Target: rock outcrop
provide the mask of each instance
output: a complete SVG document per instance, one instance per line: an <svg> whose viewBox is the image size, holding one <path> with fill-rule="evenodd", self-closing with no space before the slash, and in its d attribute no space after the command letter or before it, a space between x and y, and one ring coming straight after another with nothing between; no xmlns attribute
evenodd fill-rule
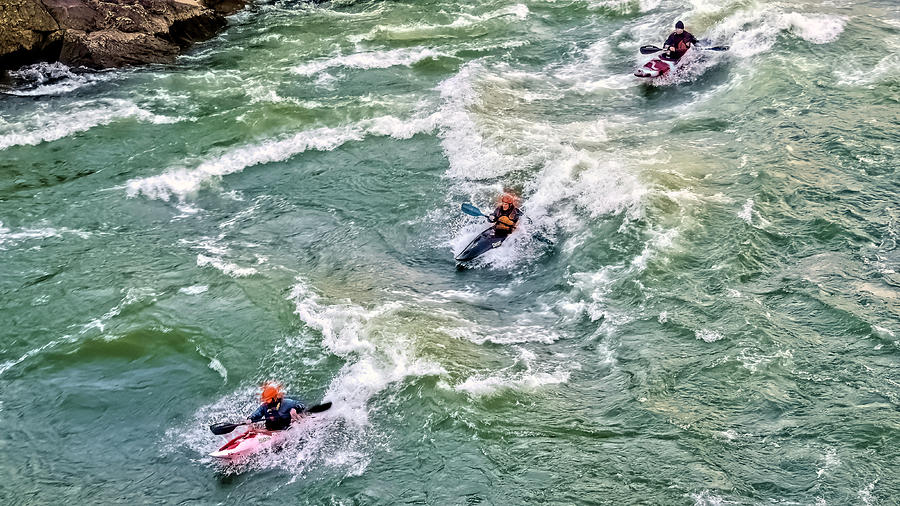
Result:
<svg viewBox="0 0 900 506"><path fill-rule="evenodd" d="M71 66L85 66L93 68L106 68L137 64L170 62L183 49L193 42L210 38L226 24L225 17L243 8L245 0L0 0L0 68L11 68L37 61L60 61Z"/></svg>

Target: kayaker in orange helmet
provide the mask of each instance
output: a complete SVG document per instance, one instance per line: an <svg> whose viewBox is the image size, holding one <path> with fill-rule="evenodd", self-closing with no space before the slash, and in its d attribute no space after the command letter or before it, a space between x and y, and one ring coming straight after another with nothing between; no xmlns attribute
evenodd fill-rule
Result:
<svg viewBox="0 0 900 506"><path fill-rule="evenodd" d="M260 397L262 404L247 420L248 424L265 420L267 430L282 430L288 428L292 421L296 421L301 418L306 407L302 402L291 399L285 397L280 385L273 383L266 383L263 387Z"/></svg>
<svg viewBox="0 0 900 506"><path fill-rule="evenodd" d="M685 31L683 22L679 20L675 26L675 31L670 34L663 45L663 49L668 52L667 56L673 60L677 60L681 58L692 45L699 42L690 32Z"/></svg>
<svg viewBox="0 0 900 506"><path fill-rule="evenodd" d="M496 208L492 214L487 217L488 221L494 224L495 235L503 237L510 234L515 228L520 217L521 213L515 206L515 198L509 194L504 194L500 200L500 205Z"/></svg>

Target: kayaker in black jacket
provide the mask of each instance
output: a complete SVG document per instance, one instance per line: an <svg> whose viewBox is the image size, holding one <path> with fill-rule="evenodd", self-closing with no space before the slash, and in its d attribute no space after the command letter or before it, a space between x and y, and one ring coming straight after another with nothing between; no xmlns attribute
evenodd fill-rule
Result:
<svg viewBox="0 0 900 506"><path fill-rule="evenodd" d="M491 223L495 223L494 228L496 236L502 237L510 234L515 229L521 213L515 206L515 200L512 195L506 194L501 197L501 203L488 218Z"/></svg>
<svg viewBox="0 0 900 506"><path fill-rule="evenodd" d="M300 419L306 408L302 402L291 399L285 397L283 392L277 384L269 383L264 386L260 398L262 404L247 420L247 424L265 420L267 430L282 430L288 428L292 421L296 421Z"/></svg>
<svg viewBox="0 0 900 506"><path fill-rule="evenodd" d="M685 31L683 22L679 20L675 26L675 31L669 35L664 44L663 49L668 52L667 55L670 59L676 60L680 59L691 46L699 41L689 32Z"/></svg>

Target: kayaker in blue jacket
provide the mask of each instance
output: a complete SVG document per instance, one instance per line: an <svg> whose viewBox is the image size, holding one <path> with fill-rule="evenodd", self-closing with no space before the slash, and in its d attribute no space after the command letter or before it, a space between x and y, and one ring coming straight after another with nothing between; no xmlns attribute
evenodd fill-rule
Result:
<svg viewBox="0 0 900 506"><path fill-rule="evenodd" d="M521 213L515 206L515 199L512 195L504 194L501 198L501 203L487 218L489 222L494 223L495 235L502 237L510 234L515 229Z"/></svg>
<svg viewBox="0 0 900 506"><path fill-rule="evenodd" d="M699 42L690 32L685 31L683 22L679 20L675 26L675 31L669 35L664 44L663 49L668 52L667 56L674 60L680 59L692 45Z"/></svg>
<svg viewBox="0 0 900 506"><path fill-rule="evenodd" d="M264 385L260 398L262 405L252 414L248 417L247 422L252 423L265 420L267 430L282 430L288 428L292 421L296 421L301 418L306 407L302 402L287 398L285 396L279 385L271 383Z"/></svg>

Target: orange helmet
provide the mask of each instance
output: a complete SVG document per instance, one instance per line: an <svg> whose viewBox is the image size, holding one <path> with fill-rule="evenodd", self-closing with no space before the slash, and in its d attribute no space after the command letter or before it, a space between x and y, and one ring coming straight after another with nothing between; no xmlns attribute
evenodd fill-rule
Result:
<svg viewBox="0 0 900 506"><path fill-rule="evenodd" d="M501 203L505 203L513 205L515 204L515 198L513 195L506 193L501 196L500 201Z"/></svg>
<svg viewBox="0 0 900 506"><path fill-rule="evenodd" d="M267 404L271 402L284 396L281 386L275 383L266 383L263 387L262 391L260 395L260 399L262 402Z"/></svg>

